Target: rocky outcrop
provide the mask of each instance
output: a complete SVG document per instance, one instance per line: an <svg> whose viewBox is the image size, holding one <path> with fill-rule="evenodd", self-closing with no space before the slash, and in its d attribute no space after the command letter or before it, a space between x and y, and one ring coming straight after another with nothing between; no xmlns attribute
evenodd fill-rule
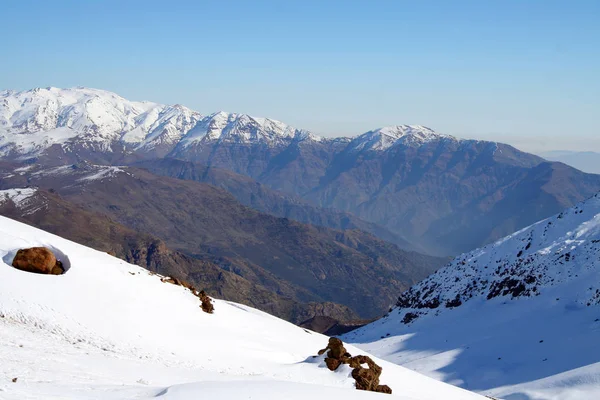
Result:
<svg viewBox="0 0 600 400"><path fill-rule="evenodd" d="M32 247L34 248L23 249L19 249L13 260L12 266L20 270L34 273L54 275L59 275L64 274L65 270L61 261L57 260L54 254L50 249L43 247Z"/></svg>
<svg viewBox="0 0 600 400"><path fill-rule="evenodd" d="M204 312L211 314L214 312L214 306L212 303L212 299L208 296L204 290L198 291L193 285L186 281L172 277L162 277L161 280L164 283L169 283L177 286L181 286L189 290L193 294L200 299L201 303L201 307Z"/></svg>
<svg viewBox="0 0 600 400"><path fill-rule="evenodd" d="M352 369L352 376L355 381L355 386L357 390L361 390L392 394L392 389L386 385L380 385L379 379L383 369L378 365L369 357L364 355L360 355L353 357L348 353L340 339L336 338L330 338L327 347L317 352L320 355L326 354L325 362L329 370L334 371L338 369L340 365L345 364L349 365Z"/></svg>
<svg viewBox="0 0 600 400"><path fill-rule="evenodd" d="M211 314L214 312L214 307L211 299L203 290L199 292L198 296L202 302L201 307L204 312Z"/></svg>

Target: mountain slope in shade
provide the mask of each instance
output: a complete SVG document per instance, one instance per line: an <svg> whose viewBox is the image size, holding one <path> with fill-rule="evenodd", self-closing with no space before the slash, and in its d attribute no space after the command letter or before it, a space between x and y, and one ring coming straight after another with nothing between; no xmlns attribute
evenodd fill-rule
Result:
<svg viewBox="0 0 600 400"><path fill-rule="evenodd" d="M454 254L467 251L498 239L507 234L556 213L600 191L600 176L585 174L559 163L549 163L536 156L520 152L510 146L496 143L440 137L424 142L418 146L399 144L382 151L367 150L358 152L349 148L335 156L319 184L303 197L321 206L351 212L363 219L379 224L396 233L402 233L413 242L421 244L433 254Z"/></svg>
<svg viewBox="0 0 600 400"><path fill-rule="evenodd" d="M600 394L600 343L597 336L600 331L600 194L555 216L537 223L495 243L458 257L448 265L401 295L395 308L386 317L346 335L346 339L383 358L445 381L506 399L570 399L597 398Z"/></svg>
<svg viewBox="0 0 600 400"><path fill-rule="evenodd" d="M103 214L133 230L152 234L165 242L169 248L183 252L199 259L209 261L254 283L302 303L315 302L333 302L348 306L364 319L381 316L394 301L397 292L404 290L428 275L444 263L442 259L402 250L367 233L356 230L338 231L263 214L242 205L224 190L202 183L158 176L140 169L79 164L77 165L33 169L1 180L0 187L9 188L32 186L54 190L67 200L99 214Z"/></svg>
<svg viewBox="0 0 600 400"><path fill-rule="evenodd" d="M406 250L420 251L414 244L410 243L404 238L376 224L362 220L350 213L316 207L299 197L294 195L272 189L265 185L258 182L247 176L241 175L225 169L210 167L195 163L168 158L153 160L145 160L131 165L135 167L146 169L154 174L187 180L202 182L224 189L230 193L241 203L259 211L309 224L327 227L339 230L358 229L371 233L379 238L395 244Z"/></svg>
<svg viewBox="0 0 600 400"><path fill-rule="evenodd" d="M140 267L0 216L0 364L0 396L6 400L55 399L189 399L209 396L240 399L249 398L327 399L338 397L353 399L378 399L383 395L354 390L349 368L333 373L325 368L322 357L313 359L312 355L326 344L327 337L303 329L243 305L215 299L215 314L206 314L200 309L198 298L182 287L163 282ZM441 397L451 400L482 400L481 396L444 384L378 359L383 367L382 380L396 386L393 397L408 400L436 400ZM26 273L12 268L10 262L18 248L40 246L50 246L68 268L66 275L50 276ZM349 346L349 351L358 352L356 348Z"/></svg>
<svg viewBox="0 0 600 400"><path fill-rule="evenodd" d="M137 264L151 271L186 281L214 296L248 305L297 324L317 316L333 317L337 321L348 321L356 319L357 315L347 307L333 303L299 302L280 293L293 291L281 281L279 293L252 282L232 272L225 270L209 260L201 260L171 249L162 241L151 235L135 231L113 221L105 215L90 212L61 198L56 194L32 188L0 190L0 215L31 225L92 248L109 253L128 262Z"/></svg>

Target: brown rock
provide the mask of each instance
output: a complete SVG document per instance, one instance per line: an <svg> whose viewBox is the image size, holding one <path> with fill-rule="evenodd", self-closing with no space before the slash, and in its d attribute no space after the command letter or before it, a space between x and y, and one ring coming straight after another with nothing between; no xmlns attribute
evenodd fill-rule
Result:
<svg viewBox="0 0 600 400"><path fill-rule="evenodd" d="M333 371L337 370L337 368L343 363L339 360L334 358L328 358L330 357L326 358L325 357L325 362L329 370Z"/></svg>
<svg viewBox="0 0 600 400"><path fill-rule="evenodd" d="M392 390L389 386L385 385L379 385L375 390L375 392L390 394L392 394Z"/></svg>
<svg viewBox="0 0 600 400"><path fill-rule="evenodd" d="M357 368L352 371L352 377L356 380L355 386L357 390L374 391L379 385L379 375L374 372L373 370L364 368Z"/></svg>
<svg viewBox="0 0 600 400"><path fill-rule="evenodd" d="M44 247L33 247L35 248L20 249L13 260L12 266L20 270L34 273L59 275L64 273L64 269L62 263L56 259L52 251Z"/></svg>
<svg viewBox="0 0 600 400"><path fill-rule="evenodd" d="M336 338L330 338L329 340L328 347L329 349L328 356L332 358L338 359L338 360L342 358L347 352L343 345L343 343L340 339Z"/></svg>
<svg viewBox="0 0 600 400"><path fill-rule="evenodd" d="M213 306L211 298L202 290L199 294L198 296L202 302L201 307L204 312L211 314L214 312L214 306Z"/></svg>
<svg viewBox="0 0 600 400"><path fill-rule="evenodd" d="M347 364L353 369L352 376L355 380L355 385L356 389L391 394L392 390L388 385L379 385L379 379L383 369L373 361L370 357L363 355L352 357L345 349L341 340L337 338L330 338L327 347L319 351L319 356L327 352L327 356L325 362L329 370L334 371L338 369L341 364ZM366 363L367 367L363 367Z"/></svg>
<svg viewBox="0 0 600 400"><path fill-rule="evenodd" d="M18 379L19 378L13 378L12 381L14 383L16 383Z"/></svg>

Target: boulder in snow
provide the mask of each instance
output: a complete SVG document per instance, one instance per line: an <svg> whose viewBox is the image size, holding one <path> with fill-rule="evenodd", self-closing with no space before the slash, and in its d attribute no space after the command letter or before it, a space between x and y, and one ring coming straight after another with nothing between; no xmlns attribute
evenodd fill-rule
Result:
<svg viewBox="0 0 600 400"><path fill-rule="evenodd" d="M352 376L355 380L355 389L375 392L391 394L393 389L386 385L380 385L379 379L383 369L369 357L364 355L352 357L346 350L341 340L337 338L330 338L327 347L318 352L319 355L326 354L325 362L329 370L333 371L337 370L340 365L347 364L353 369Z"/></svg>
<svg viewBox="0 0 600 400"><path fill-rule="evenodd" d="M62 275L65 271L61 261L58 261L52 251L45 247L32 247L34 248L23 249L19 249L12 262L12 266L20 270L35 273L57 275Z"/></svg>

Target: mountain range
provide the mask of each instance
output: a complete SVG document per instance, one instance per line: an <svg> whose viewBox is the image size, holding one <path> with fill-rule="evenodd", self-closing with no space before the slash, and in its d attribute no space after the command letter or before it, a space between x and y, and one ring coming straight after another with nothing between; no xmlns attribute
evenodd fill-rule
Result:
<svg viewBox="0 0 600 400"><path fill-rule="evenodd" d="M281 192L314 206L352 214L396 236L395 242L407 249L443 256L459 254L488 243L583 200L600 190L600 176L584 173L560 163L553 163L501 143L459 139L419 125L401 125L377 129L351 138L325 138L272 119L220 112L204 116L180 105L168 106L147 102L132 102L112 93L95 89L78 88L68 89L47 88L20 92L0 91L0 154L5 161L34 162L44 165L64 165L87 161L100 164L121 165L163 158L175 159L227 170L249 177L271 189Z"/></svg>

